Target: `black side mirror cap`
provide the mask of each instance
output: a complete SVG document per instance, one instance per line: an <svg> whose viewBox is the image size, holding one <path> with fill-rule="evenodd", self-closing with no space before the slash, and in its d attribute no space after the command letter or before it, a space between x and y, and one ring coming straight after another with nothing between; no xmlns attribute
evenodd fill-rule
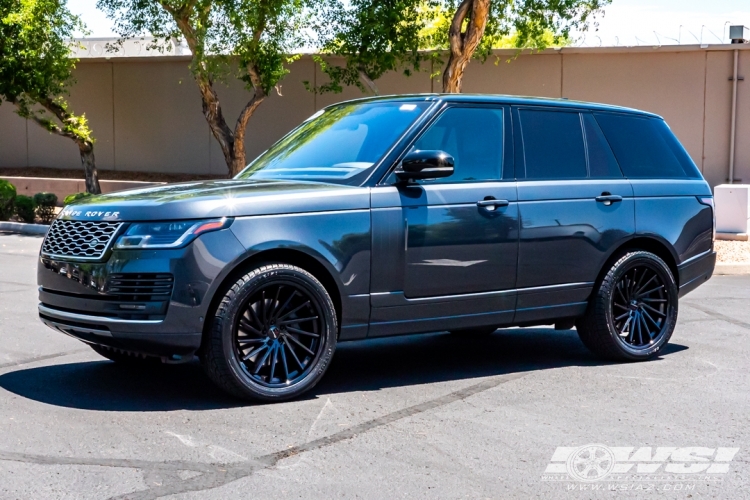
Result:
<svg viewBox="0 0 750 500"><path fill-rule="evenodd" d="M444 151L436 150L415 150L407 154L403 159L400 166L394 172L398 179L403 181L442 178L451 176L454 172L454 168L455 162L453 157Z"/></svg>

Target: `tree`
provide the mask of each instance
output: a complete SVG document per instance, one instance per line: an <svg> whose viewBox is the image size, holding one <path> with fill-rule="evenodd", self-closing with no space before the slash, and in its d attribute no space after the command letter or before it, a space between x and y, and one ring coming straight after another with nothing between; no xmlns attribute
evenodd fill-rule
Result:
<svg viewBox="0 0 750 500"><path fill-rule="evenodd" d="M330 81L313 90L320 92L340 92L343 85L354 85L364 92L380 93L375 82L387 71L402 70L407 77L414 71L420 70L421 64L430 56L420 51L422 29L433 14L437 4L435 0L332 0L319 4L316 14L319 20L318 38L322 55L344 57L344 65L332 64L320 55L313 56Z"/></svg>
<svg viewBox="0 0 750 500"><path fill-rule="evenodd" d="M464 68L472 58L485 60L495 48L528 48L539 49L570 44L571 29L586 29L588 20L612 0L329 0L327 9L323 10L325 41L321 46L321 54L344 57L344 65L332 64L320 56L315 57L331 81L318 87L317 91L341 91L342 85L356 85L363 91L368 88L377 93L375 80L388 71L401 70L408 75L429 59L436 65L442 65L442 51L448 51L448 60L443 73L443 92L460 92Z"/></svg>
<svg viewBox="0 0 750 500"><path fill-rule="evenodd" d="M601 11L602 7L609 4L611 0L448 0L445 6L454 13L447 31L449 55L442 77L443 92L452 93L461 93L464 69L473 57L486 58L491 52L494 42L505 36L513 35L517 47L541 49L569 38L572 29L586 30L589 19Z"/></svg>
<svg viewBox="0 0 750 500"><path fill-rule="evenodd" d="M64 0L0 0L0 102L4 100L16 106L18 115L34 121L50 132L73 140L78 147L85 172L87 193L100 194L100 189L94 154L94 140L85 115L74 115L64 98L70 85L73 81L72 74L76 61L71 56L71 40L74 32L85 30L78 17L71 14L67 8Z"/></svg>
<svg viewBox="0 0 750 500"><path fill-rule="evenodd" d="M203 113L213 135L221 147L230 175L234 176L246 166L245 136L249 118L288 72L285 65L297 58L291 55L304 45L307 14L306 5L313 0L98 0L97 6L115 21L115 28L123 39L150 34L157 40L152 47L162 50L174 39L184 38L192 54L190 67L201 96ZM240 111L234 127L229 127L214 85L230 76L238 76L252 96Z"/></svg>

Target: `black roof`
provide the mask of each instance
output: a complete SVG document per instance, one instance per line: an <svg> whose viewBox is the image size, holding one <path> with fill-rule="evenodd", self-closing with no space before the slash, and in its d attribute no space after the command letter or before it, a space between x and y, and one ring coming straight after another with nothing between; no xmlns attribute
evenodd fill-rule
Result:
<svg viewBox="0 0 750 500"><path fill-rule="evenodd" d="M485 103L498 103L516 105L544 106L577 109L581 109L635 114L652 117L662 118L656 114L636 109L612 105L564 99L490 94L443 94L433 93L431 94L410 94L367 97L345 101L346 102L389 101L439 100L446 102Z"/></svg>

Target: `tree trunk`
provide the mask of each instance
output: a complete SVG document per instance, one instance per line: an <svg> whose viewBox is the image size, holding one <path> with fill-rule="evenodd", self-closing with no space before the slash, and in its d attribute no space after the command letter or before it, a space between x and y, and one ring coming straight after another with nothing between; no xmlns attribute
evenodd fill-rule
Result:
<svg viewBox="0 0 750 500"><path fill-rule="evenodd" d="M236 123L234 133L234 142L233 161L230 166L230 176L234 177L242 171L246 167L247 163L245 145L245 137L247 124L249 119L253 114L259 105L265 100L266 96L259 84L255 89L255 95L245 106L241 112Z"/></svg>
<svg viewBox="0 0 750 500"><path fill-rule="evenodd" d="M460 93L462 89L462 81L464 70L471 59L483 36L489 14L490 0L463 0L457 9L452 21L449 32L450 55L442 77L443 93ZM462 32L465 20L469 20L465 30Z"/></svg>
<svg viewBox="0 0 750 500"><path fill-rule="evenodd" d="M379 95L379 90L377 86L373 80L369 77L363 69L359 69L359 74L360 78L364 84L368 87L371 92L376 95Z"/></svg>
<svg viewBox="0 0 750 500"><path fill-rule="evenodd" d="M85 178L86 192L93 194L101 194L101 191L99 182L97 169L95 165L95 159L94 155L93 144L86 142L78 143L82 163L85 174Z"/></svg>
<svg viewBox="0 0 750 500"><path fill-rule="evenodd" d="M196 80L201 94L203 114L213 135L219 144L225 159L230 175L235 162L234 151L235 138L224 117L218 96L213 88L212 82L208 79L199 74L196 74Z"/></svg>
<svg viewBox="0 0 750 500"><path fill-rule="evenodd" d="M36 114L25 112L21 115L33 120L50 132L71 139L78 145L85 176L86 191L91 194L101 194L100 183L99 185L98 174L95 163L93 140L89 139L79 131L73 131L64 129L52 121ZM69 123L75 119L74 115L68 111L66 106L59 103L50 97L46 97L41 99L36 99L38 103L53 115L63 124ZM12 101L20 110L25 110L23 106L17 101Z"/></svg>

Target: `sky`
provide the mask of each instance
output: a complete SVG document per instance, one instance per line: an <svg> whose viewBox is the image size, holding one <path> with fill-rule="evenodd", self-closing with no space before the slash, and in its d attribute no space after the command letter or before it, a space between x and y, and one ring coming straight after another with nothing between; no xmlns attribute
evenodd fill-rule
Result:
<svg viewBox="0 0 750 500"><path fill-rule="evenodd" d="M579 35L575 45L588 46L644 45L675 44L679 42L685 44L711 43L727 42L728 24L743 24L750 27L750 0L613 0L598 20L599 26L597 32L592 27L587 33ZM104 14L96 9L96 0L68 0L68 5L72 12L81 16L90 31L89 37L115 37L111 23Z"/></svg>

